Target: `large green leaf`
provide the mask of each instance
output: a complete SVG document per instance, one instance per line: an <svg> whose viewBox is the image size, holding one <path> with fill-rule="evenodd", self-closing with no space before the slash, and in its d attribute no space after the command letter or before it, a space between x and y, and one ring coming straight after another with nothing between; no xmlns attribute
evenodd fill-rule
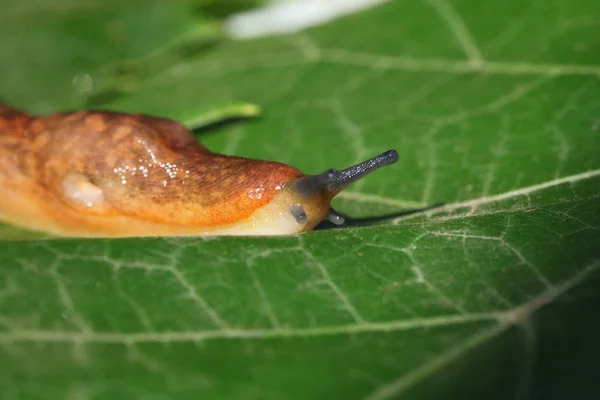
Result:
<svg viewBox="0 0 600 400"><path fill-rule="evenodd" d="M393 147L400 152L400 161L357 184L334 203L339 210L355 218L399 212L443 201L445 207L395 218L382 225L317 231L293 237L259 238L83 240L29 240L13 230L0 245L0 386L5 398L86 398L371 399L404 398L416 399L599 398L596 361L600 357L597 283L600 278L600 53L600 29L595 0L528 2L517 0L494 2L430 0L421 2L396 1L297 35L226 44L173 63L167 70L146 81L138 91L115 100L106 107L178 117L198 107L230 100L257 102L266 112L260 121L233 126L201 137L206 146L221 152L284 161L310 173L342 167Z"/></svg>

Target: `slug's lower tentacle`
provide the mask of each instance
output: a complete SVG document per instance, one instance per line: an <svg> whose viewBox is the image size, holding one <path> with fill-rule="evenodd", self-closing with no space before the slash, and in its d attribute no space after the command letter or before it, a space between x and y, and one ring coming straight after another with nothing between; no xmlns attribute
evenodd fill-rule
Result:
<svg viewBox="0 0 600 400"><path fill-rule="evenodd" d="M343 225L345 221L345 217L341 214L332 208L330 208L329 213L327 219L332 223L336 225Z"/></svg>

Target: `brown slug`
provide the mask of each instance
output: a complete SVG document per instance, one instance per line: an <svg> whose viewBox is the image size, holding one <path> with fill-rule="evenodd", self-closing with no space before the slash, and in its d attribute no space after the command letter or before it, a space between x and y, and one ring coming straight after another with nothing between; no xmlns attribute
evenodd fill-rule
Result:
<svg viewBox="0 0 600 400"><path fill-rule="evenodd" d="M325 218L340 225L345 218L330 207L331 200L347 186L380 167L396 162L399 154L392 150L344 170L330 170L318 175L306 175L295 168L281 163L216 154L202 146L191 131L182 124L173 120L145 115L102 111L59 112L43 116L35 116L0 104L0 184L3 189L0 198L0 220L15 226L62 236L94 237L233 235L288 235L311 230Z"/></svg>

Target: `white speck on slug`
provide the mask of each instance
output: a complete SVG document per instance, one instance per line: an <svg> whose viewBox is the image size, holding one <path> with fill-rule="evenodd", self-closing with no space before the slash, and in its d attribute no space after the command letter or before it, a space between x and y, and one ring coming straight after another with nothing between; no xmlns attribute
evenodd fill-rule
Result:
<svg viewBox="0 0 600 400"><path fill-rule="evenodd" d="M253 199L261 199L263 195L264 191L264 186L265 185L261 184L259 186L255 188L248 191L248 198Z"/></svg>
<svg viewBox="0 0 600 400"><path fill-rule="evenodd" d="M104 195L102 190L88 181L86 177L78 173L69 173L63 178L62 182L63 194L66 199L77 204L83 205L89 208L102 207L104 203Z"/></svg>

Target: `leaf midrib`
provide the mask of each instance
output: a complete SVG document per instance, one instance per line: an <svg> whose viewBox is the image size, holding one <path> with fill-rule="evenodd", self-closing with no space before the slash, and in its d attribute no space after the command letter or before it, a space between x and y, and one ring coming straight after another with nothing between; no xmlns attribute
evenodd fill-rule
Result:
<svg viewBox="0 0 600 400"><path fill-rule="evenodd" d="M219 339L260 339L290 337L309 337L358 333L399 331L480 322L496 322L504 327L520 323L530 317L533 313L552 302L557 298L582 282L590 275L600 269L600 259L597 259L583 268L561 283L553 285L531 300L509 310L483 313L474 313L423 318L408 320L398 320L383 322L369 322L358 324L351 324L305 328L283 329L223 329L177 332L166 332L114 333L40 330L16 330L0 333L0 343L29 342L57 342L82 344L87 343L104 343L125 344L146 343L195 342Z"/></svg>
<svg viewBox="0 0 600 400"><path fill-rule="evenodd" d="M162 74L151 81L158 83L165 79L170 79L170 72L183 68L190 72L189 64L194 62L205 63L210 68L194 69L195 73L205 76L221 75L251 67L268 67L326 63L383 70L391 70L421 72L437 72L460 75L467 74L514 75L528 75L553 77L566 76L600 76L600 66L594 65L562 64L549 64L525 62L499 61L485 61L478 63L459 59L455 60L431 58L421 58L372 53L364 53L332 48L321 48L317 47L309 54L290 40L289 43L297 48L282 51L257 53L250 59L245 56L225 56L205 61L191 59L184 63L175 63Z"/></svg>

